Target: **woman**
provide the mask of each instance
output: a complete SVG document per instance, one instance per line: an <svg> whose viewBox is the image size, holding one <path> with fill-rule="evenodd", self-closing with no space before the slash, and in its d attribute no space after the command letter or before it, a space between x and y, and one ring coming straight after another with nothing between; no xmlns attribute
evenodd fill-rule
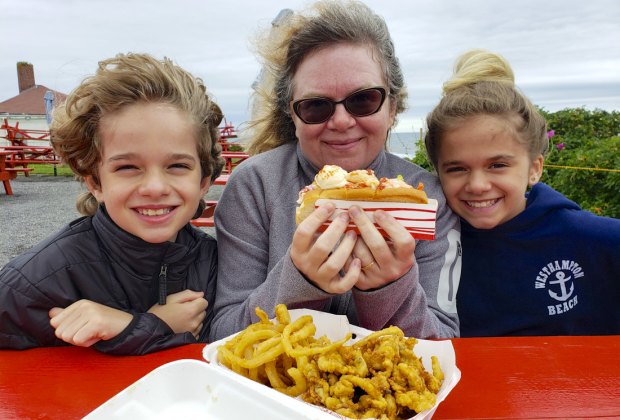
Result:
<svg viewBox="0 0 620 420"><path fill-rule="evenodd" d="M234 171L217 207L216 220L220 266L211 339L218 339L240 330L255 320L255 306L271 312L277 303L347 315L351 323L373 330L396 324L408 335L419 337L451 337L459 334L454 297L460 268L458 220L447 207L437 179L423 169L384 151L388 133L405 106L406 93L402 74L385 21L360 2L318 2L307 14L287 14L258 44L265 66L255 86L252 121L253 137L249 150L254 156ZM337 218L324 233L318 234L318 228L335 210L329 204L318 209L297 227L295 223L295 209L299 191L310 182L324 164L336 164L347 170L372 168L379 177L393 178L400 174L411 184L423 182L428 195L439 200L436 240L416 243L396 220L384 213L378 213L377 222L391 235L387 242L358 207ZM345 231L349 218L359 227L360 235Z"/></svg>

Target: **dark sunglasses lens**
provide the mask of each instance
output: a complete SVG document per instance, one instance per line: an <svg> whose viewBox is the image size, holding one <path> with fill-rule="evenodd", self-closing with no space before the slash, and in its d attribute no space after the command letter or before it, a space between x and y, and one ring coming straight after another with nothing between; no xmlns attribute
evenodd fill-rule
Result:
<svg viewBox="0 0 620 420"><path fill-rule="evenodd" d="M381 91L377 89L368 89L353 94L346 99L345 102L346 109L353 115L358 116L366 116L374 113L378 111L382 104L383 99L383 95Z"/></svg>
<svg viewBox="0 0 620 420"><path fill-rule="evenodd" d="M323 122L329 118L333 113L334 106L329 100L317 98L318 99L311 99L300 101L297 105L297 114L303 121L310 124Z"/></svg>

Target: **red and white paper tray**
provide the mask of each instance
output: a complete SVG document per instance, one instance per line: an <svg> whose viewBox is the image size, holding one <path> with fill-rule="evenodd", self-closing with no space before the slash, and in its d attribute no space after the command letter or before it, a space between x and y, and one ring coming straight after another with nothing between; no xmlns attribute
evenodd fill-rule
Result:
<svg viewBox="0 0 620 420"><path fill-rule="evenodd" d="M438 202L434 199L429 199L427 204L391 202L351 201L328 199L318 199L315 204L315 208L330 201L336 206L336 210L327 222L322 226L320 230L325 230L336 216L354 205L361 207L374 224L374 212L377 210L383 210L392 216L401 223L414 238L424 240L433 240L435 237L435 231ZM386 232L375 223L375 225L381 234L387 236ZM350 229L357 230L355 224L350 223Z"/></svg>
<svg viewBox="0 0 620 420"><path fill-rule="evenodd" d="M431 356L436 356L444 373L444 381L437 395L436 403L432 408L421 413L412 418L416 420L423 419L430 419L438 406L447 396L460 380L461 373L456 365L454 349L450 340L435 341L418 339L413 351L417 356L422 358L423 364L427 371L432 372L431 361ZM316 338L325 335L332 341L338 341L349 332L353 333L355 337L346 344L351 344L372 333L372 331L349 324L346 316L332 314L306 309L293 309L289 311L292 321L303 315L311 315L316 326ZM308 406L309 410L303 410L304 416L296 418L306 418L315 416L317 411L323 414L328 414L328 418L346 419L346 418L321 407L305 403L300 398L296 399L285 395L269 387L257 383L234 372L240 383L250 383L261 386L264 392L272 396L274 400L299 402ZM208 344L203 351L203 357L215 368L224 370L228 373L234 373L217 360L217 349L236 334L234 334L216 342ZM256 418L262 418L261 413L255 412Z"/></svg>

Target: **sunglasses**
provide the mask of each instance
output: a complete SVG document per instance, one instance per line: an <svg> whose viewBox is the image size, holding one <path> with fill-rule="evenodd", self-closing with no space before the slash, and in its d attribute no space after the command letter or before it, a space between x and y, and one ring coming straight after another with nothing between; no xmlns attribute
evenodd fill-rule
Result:
<svg viewBox="0 0 620 420"><path fill-rule="evenodd" d="M334 113L337 104L343 104L348 113L355 117L363 117L377 113L381 108L386 96L386 90L381 87L374 87L356 91L340 101L334 101L330 99L322 97L310 98L298 100L293 103L293 109L296 115L306 124L319 124L328 120Z"/></svg>

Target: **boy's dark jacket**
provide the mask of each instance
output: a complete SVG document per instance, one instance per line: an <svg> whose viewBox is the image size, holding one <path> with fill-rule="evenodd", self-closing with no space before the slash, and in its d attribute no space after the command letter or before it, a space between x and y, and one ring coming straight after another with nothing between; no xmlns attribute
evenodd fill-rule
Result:
<svg viewBox="0 0 620 420"><path fill-rule="evenodd" d="M176 334L160 318L146 311L159 301L159 292L167 295L187 289L204 292L209 304L203 328L198 341L206 341L211 323L217 268L217 247L215 239L188 224L179 233L176 243L150 244L120 229L107 215L104 208L100 207L95 216L76 219L59 232L8 263L0 272L0 348L24 349L34 347L68 345L56 337L47 312L53 307L66 307L83 298L131 313L134 317L128 327L115 338L93 344L97 350L112 354L143 354L197 341L190 332ZM160 274L164 265L167 272L160 285Z"/></svg>

